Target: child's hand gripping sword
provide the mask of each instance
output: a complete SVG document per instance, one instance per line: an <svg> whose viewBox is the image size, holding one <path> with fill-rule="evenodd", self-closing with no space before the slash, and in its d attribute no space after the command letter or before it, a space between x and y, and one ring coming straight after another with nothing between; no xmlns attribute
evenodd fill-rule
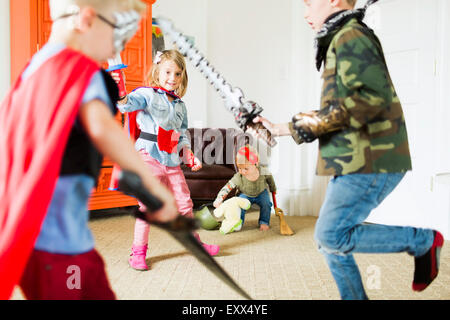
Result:
<svg viewBox="0 0 450 320"><path fill-rule="evenodd" d="M247 131L259 138L261 138L271 147L275 146L277 143L273 138L270 132L260 123L253 123L253 119L259 115L263 110L256 102L250 101L244 101L244 95L241 89L232 87L209 63L207 59L191 44L186 36L176 30L171 22L165 18L159 17L156 20L164 34L170 36L180 52L190 60L196 68L198 68L220 94L225 101L225 107L234 115L236 123L243 131Z"/></svg>
<svg viewBox="0 0 450 320"><path fill-rule="evenodd" d="M129 195L137 197L147 208L147 212L145 213L138 211L135 212L136 217L148 222L161 228L166 231L188 250L206 267L214 274L229 286L245 298L250 300L252 299L222 268L210 255L203 247L199 241L193 236L193 231L198 228L199 224L197 220L179 215L175 220L164 223L160 223L147 219L147 215L151 215L151 213L161 209L163 205L161 201L147 191L143 185L140 177L136 174L132 172L123 170L119 174L119 190Z"/></svg>

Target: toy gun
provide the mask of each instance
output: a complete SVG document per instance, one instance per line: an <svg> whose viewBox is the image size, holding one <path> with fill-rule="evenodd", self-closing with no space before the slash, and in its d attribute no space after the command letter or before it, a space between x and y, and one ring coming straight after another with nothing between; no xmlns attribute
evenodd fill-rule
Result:
<svg viewBox="0 0 450 320"><path fill-rule="evenodd" d="M149 223L159 227L166 231L188 250L209 270L233 289L247 299L252 299L246 292L237 285L234 281L210 255L203 247L201 243L193 236L193 231L198 228L198 221L194 219L178 215L176 219L165 223L155 222L147 219L147 216L163 207L163 203L158 199L147 191L143 185L140 177L136 174L132 172L123 170L119 174L119 180L118 187L121 192L137 197L147 208L147 212L145 213L136 210L135 214L137 218L143 219Z"/></svg>
<svg viewBox="0 0 450 320"><path fill-rule="evenodd" d="M128 67L127 65L123 64L120 54L121 53L117 53L116 57L113 59L108 59L108 63L109 67L106 71L106 72L110 72L124 69ZM127 95L124 78L123 72L119 72L119 75L120 79L118 84L119 93L119 97L121 98Z"/></svg>
<svg viewBox="0 0 450 320"><path fill-rule="evenodd" d="M241 89L232 87L210 64L206 58L189 42L188 38L174 28L172 22L159 16L156 20L164 34L170 36L180 52L191 61L194 66L205 76L219 93L224 100L225 106L234 116L236 122L241 129L245 132L247 131L255 136L263 139L271 148L277 144L271 135L270 131L265 128L261 123L253 123L253 119L259 115L263 110L255 101L244 101L244 95Z"/></svg>

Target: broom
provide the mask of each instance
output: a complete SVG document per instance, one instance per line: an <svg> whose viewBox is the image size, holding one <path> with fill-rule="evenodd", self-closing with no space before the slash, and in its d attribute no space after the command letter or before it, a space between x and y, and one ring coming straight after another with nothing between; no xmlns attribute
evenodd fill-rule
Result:
<svg viewBox="0 0 450 320"><path fill-rule="evenodd" d="M293 235L294 233L285 220L283 211L281 210L283 209L278 208L277 205L276 199L275 192L272 192L272 195L274 204L275 214L279 217L280 221L280 233L283 235Z"/></svg>

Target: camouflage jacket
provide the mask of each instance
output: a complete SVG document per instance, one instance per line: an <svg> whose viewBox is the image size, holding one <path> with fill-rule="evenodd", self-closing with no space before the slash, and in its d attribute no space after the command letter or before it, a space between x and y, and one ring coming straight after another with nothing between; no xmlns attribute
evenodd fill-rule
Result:
<svg viewBox="0 0 450 320"><path fill-rule="evenodd" d="M321 98L321 109L327 107L330 103L341 104L346 108L350 115L350 123L349 128L319 136L319 154L317 168L317 175L342 175L356 173L374 173L403 172L411 170L411 161L404 115L399 99L396 93L387 68L380 42L370 29L361 25L358 20L353 18L332 34L320 41L331 41L326 56L324 70L322 75L323 83Z"/></svg>

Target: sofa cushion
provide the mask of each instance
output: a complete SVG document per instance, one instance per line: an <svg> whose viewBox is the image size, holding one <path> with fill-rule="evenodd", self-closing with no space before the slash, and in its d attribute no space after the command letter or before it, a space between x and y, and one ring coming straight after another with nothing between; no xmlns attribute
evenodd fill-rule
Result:
<svg viewBox="0 0 450 320"><path fill-rule="evenodd" d="M204 164L201 170L195 172L188 168L184 165L181 166L186 179L190 179L213 180L221 180L225 179L226 180L230 179L236 172L235 170L223 165L214 164L210 165Z"/></svg>
<svg viewBox="0 0 450 320"><path fill-rule="evenodd" d="M227 180L206 180L188 179L187 183L190 190L192 199L195 200L206 200L211 202L215 200L219 192L225 184L226 184ZM232 190L228 196L229 197L236 196L236 191Z"/></svg>

